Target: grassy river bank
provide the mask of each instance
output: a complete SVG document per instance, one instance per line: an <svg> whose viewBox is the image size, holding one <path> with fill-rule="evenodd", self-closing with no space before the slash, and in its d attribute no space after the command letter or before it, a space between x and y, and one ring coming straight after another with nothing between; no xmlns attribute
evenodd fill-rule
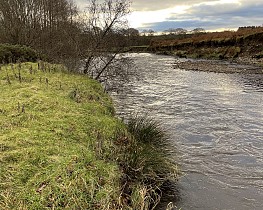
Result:
<svg viewBox="0 0 263 210"><path fill-rule="evenodd" d="M61 66L41 62L37 63L26 63L1 66L0 73L0 199L0 209L151 209L159 202L161 185L170 178L177 179L178 171L177 166L169 160L168 156L164 154L162 148L157 148L162 144L163 132L159 129L158 125L150 120L131 121L127 126L115 116L114 109L111 99L103 90L100 84L86 76L69 73ZM151 142L153 136L157 138Z"/></svg>

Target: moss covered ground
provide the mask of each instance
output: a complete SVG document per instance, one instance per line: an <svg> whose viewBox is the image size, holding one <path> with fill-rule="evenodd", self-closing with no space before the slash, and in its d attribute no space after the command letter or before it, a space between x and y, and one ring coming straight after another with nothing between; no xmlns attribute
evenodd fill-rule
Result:
<svg viewBox="0 0 263 210"><path fill-rule="evenodd" d="M115 209L119 205L120 187L119 181L121 173L116 162L103 157L111 155L111 140L117 127L123 126L114 116L114 109L110 98L104 93L100 84L82 75L71 74L66 72L62 66L41 63L26 63L1 66L0 73L0 209Z"/></svg>

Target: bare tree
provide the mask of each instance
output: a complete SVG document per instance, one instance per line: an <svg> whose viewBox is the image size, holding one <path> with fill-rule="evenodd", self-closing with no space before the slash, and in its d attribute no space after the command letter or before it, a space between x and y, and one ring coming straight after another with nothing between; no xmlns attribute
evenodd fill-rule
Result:
<svg viewBox="0 0 263 210"><path fill-rule="evenodd" d="M125 30L123 29L128 29L128 26L126 18L130 11L130 2L126 0L105 0L101 3L96 0L89 0L90 4L87 11L85 13L85 17L82 24L83 30L85 34L86 43L87 48L84 54L85 62L84 73L89 75L93 78L101 82L108 83L112 83L116 78L120 78L117 80L122 80L127 76L127 72L122 67L128 66L127 58L121 54L124 52L124 44L125 44L121 38ZM120 77L124 77L121 79Z"/></svg>
<svg viewBox="0 0 263 210"><path fill-rule="evenodd" d="M154 30L150 29L146 29L142 30L143 37L144 36L153 36L155 32Z"/></svg>
<svg viewBox="0 0 263 210"><path fill-rule="evenodd" d="M185 34L188 32L186 29L180 28L169 28L169 29L164 31L164 33L168 33L172 35L176 35Z"/></svg>
<svg viewBox="0 0 263 210"><path fill-rule="evenodd" d="M201 28L196 28L191 31L193 34L204 33L205 33L205 29Z"/></svg>

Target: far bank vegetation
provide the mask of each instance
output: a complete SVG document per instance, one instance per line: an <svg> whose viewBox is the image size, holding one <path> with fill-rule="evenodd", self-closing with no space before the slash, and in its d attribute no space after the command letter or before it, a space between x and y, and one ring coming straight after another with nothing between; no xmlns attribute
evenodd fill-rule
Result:
<svg viewBox="0 0 263 210"><path fill-rule="evenodd" d="M154 52L161 52L169 54L174 54L180 57L203 58L228 59L234 59L240 56L242 56L259 59L263 57L263 27L259 26L260 27L251 26L253 27L241 27L236 31L210 32L202 32L190 34L168 35L152 37L151 42L149 44L148 50Z"/></svg>

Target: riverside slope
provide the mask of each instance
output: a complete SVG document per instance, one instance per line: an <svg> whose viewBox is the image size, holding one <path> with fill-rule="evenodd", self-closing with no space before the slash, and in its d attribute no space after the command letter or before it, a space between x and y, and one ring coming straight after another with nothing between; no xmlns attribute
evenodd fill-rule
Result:
<svg viewBox="0 0 263 210"><path fill-rule="evenodd" d="M110 141L117 127L122 125L114 116L114 110L110 97L104 93L100 84L84 76L65 73L62 66L43 63L23 63L14 65L2 66L0 72L0 196L0 209L115 209L118 204L120 193L120 185L119 181L121 173L116 162L107 157L111 154Z"/></svg>
<svg viewBox="0 0 263 210"><path fill-rule="evenodd" d="M122 209L152 209L159 203L161 195L160 189L166 181L177 181L180 173L176 163L170 158L170 149L166 149L168 138L160 126L149 118L131 118L126 125L116 117L111 98L104 91L100 84L84 75L70 73L60 65L53 65L39 61L38 63L20 63L1 66L0 73L0 165L0 209L95 209L113 210Z"/></svg>

